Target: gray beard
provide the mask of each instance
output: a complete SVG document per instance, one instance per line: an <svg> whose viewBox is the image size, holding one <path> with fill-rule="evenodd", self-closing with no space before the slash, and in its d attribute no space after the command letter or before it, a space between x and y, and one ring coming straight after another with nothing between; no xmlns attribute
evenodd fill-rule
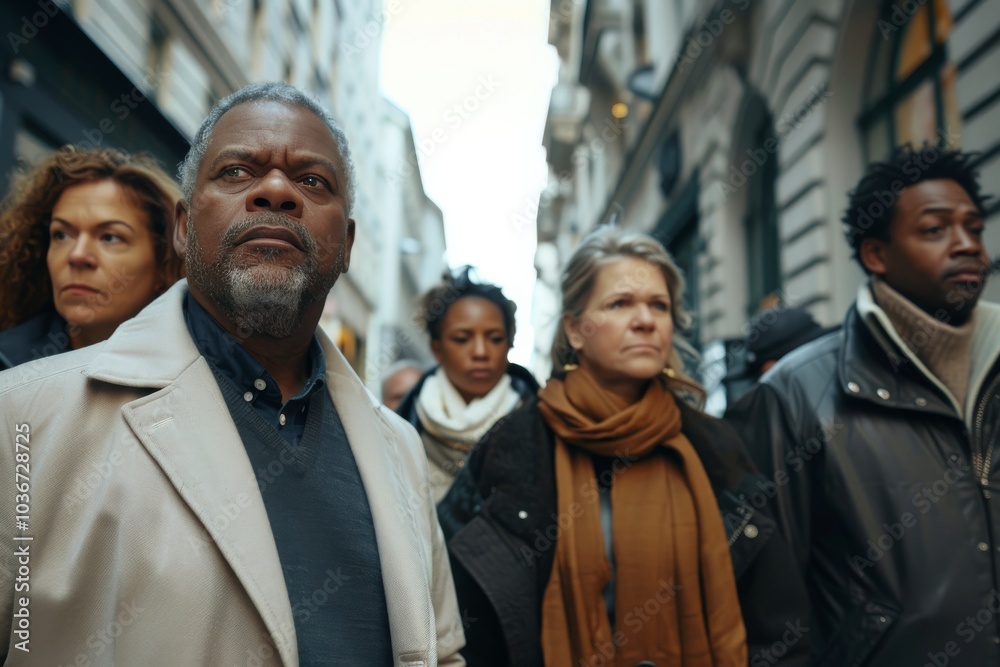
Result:
<svg viewBox="0 0 1000 667"><path fill-rule="evenodd" d="M278 213L261 212L251 214L224 234L218 250L219 258L215 264L206 263L198 238L195 220L188 218L189 237L186 252L187 279L216 305L237 328L238 339L243 340L253 335L282 339L291 336L301 324L309 307L325 299L343 268L345 247L341 245L332 271L325 275L318 267L318 245L306 227L298 221ZM251 265L237 265L233 253L236 238L256 224L266 224L285 227L296 233L305 246L306 258L302 264L290 267L276 266L269 263L278 253L265 250L258 254L259 262Z"/></svg>

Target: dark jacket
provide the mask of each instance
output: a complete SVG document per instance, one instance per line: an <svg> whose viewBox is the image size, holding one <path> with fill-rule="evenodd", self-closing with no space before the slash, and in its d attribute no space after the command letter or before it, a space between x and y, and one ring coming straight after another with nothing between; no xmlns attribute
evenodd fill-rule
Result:
<svg viewBox="0 0 1000 667"><path fill-rule="evenodd" d="M416 407L417 399L426 379L437 371L440 366L434 366L426 371L406 395L397 407L396 412L408 421L417 429L418 433L422 433L423 429L418 416ZM539 389L539 385L532 374L525 368L517 364L509 363L507 373L512 379L512 388L521 396L523 400L536 395Z"/></svg>
<svg viewBox="0 0 1000 667"><path fill-rule="evenodd" d="M976 359L973 375L980 378L971 429L962 421L951 401L917 365L883 325L864 319L856 306L849 311L842 330L807 345L780 361L753 391L732 407L726 416L747 443L758 465L770 479L762 492L777 499L779 525L788 538L809 587L822 657L818 664L840 667L897 667L901 665L1000 665L1000 510L996 495L1000 490L1000 472L993 464L1000 407L1000 379L995 359ZM998 308L979 304L976 324L991 320L1000 325ZM985 472L975 471L981 455L988 463Z"/></svg>
<svg viewBox="0 0 1000 667"><path fill-rule="evenodd" d="M10 329L0 332L0 370L5 370L29 361L62 353L70 350L70 340L66 330L66 321L50 307L41 313Z"/></svg>
<svg viewBox="0 0 1000 667"><path fill-rule="evenodd" d="M554 473L554 438L533 399L500 421L481 441L445 499L439 505L439 516L447 541L468 644L463 652L470 666L539 667L543 664L540 640L542 598L550 575L559 531ZM740 441L726 424L682 405L683 428L705 465L725 522L748 637L750 665L805 665L808 654L810 621L806 593L792 566L791 556L772 519L747 501L756 488L757 477Z"/></svg>

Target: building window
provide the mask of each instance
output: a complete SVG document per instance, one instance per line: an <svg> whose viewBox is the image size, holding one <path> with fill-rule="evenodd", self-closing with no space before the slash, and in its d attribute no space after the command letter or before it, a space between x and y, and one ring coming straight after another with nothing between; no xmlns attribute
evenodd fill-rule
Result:
<svg viewBox="0 0 1000 667"><path fill-rule="evenodd" d="M961 132L961 122L955 92L957 73L955 64L948 62L947 43L953 24L947 0L928 0L907 16L901 8L911 5L885 2L876 28L864 94L864 110L858 120L866 162L884 159L898 146L908 143L918 146L925 143L956 146Z"/></svg>
<svg viewBox="0 0 1000 667"><path fill-rule="evenodd" d="M251 70L255 79L267 78L264 69L264 59L267 49L265 42L267 37L267 26L265 9L261 0L254 0L252 4L251 17L251 42L254 46L251 58Z"/></svg>
<svg viewBox="0 0 1000 667"><path fill-rule="evenodd" d="M678 196L672 200L670 206L650 232L668 251L685 278L685 292L683 300L690 312L698 313L700 308L697 259L702 250L699 233L699 213L698 208L699 180L696 172L690 178ZM687 340L697 347L700 340L699 322L697 318Z"/></svg>
<svg viewBox="0 0 1000 667"><path fill-rule="evenodd" d="M782 283L780 255L780 238L778 217L775 195L777 176L777 159L765 159L759 168L746 179L747 196L744 229L746 244L748 298L746 315L750 316L767 307L768 299L779 291ZM752 133L750 146L759 147L765 145L775 137L772 120L768 114L762 113L760 119Z"/></svg>
<svg viewBox="0 0 1000 667"><path fill-rule="evenodd" d="M151 25L149 41L147 49L146 93L158 94L163 89L163 85L169 71L169 44L167 34L159 20L154 18Z"/></svg>

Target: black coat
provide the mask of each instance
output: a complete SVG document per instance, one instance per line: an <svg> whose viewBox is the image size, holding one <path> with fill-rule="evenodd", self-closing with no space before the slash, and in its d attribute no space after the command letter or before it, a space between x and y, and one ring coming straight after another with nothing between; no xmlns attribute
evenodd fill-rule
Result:
<svg viewBox="0 0 1000 667"><path fill-rule="evenodd" d="M0 371L12 368L26 362L62 353L70 350L70 340L66 330L66 322L54 309L49 308L11 329L0 332Z"/></svg>
<svg viewBox="0 0 1000 667"><path fill-rule="evenodd" d="M977 414L971 434L943 393L888 341L877 337L852 307L841 331L813 342L782 360L757 388L732 407L725 418L735 426L770 481L765 492L777 499L778 520L806 577L817 627L816 639L823 652L822 665L888 667L929 664L975 666L1000 664L1000 504L1000 471L992 464L1000 407L1000 377L995 366L978 393ZM972 471L979 451L991 462L982 478Z"/></svg>
<svg viewBox="0 0 1000 667"><path fill-rule="evenodd" d="M479 444L438 509L447 542L468 644L463 652L470 666L542 667L540 638L542 597L552 569L558 525L554 470L554 435L542 419L535 398L500 421ZM730 428L717 420L682 405L683 428L705 465L725 522L747 632L751 665L805 665L809 650L809 613L806 593L792 566L791 556L772 519L746 501L758 480L742 445Z"/></svg>

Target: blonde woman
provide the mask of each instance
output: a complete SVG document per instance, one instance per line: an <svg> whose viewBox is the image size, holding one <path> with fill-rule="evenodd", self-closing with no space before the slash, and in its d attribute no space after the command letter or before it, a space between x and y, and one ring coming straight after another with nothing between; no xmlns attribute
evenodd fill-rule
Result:
<svg viewBox="0 0 1000 667"><path fill-rule="evenodd" d="M787 548L759 498L752 501L762 483L734 432L679 398L699 394L700 387L684 376L674 328L688 323L682 304L683 278L661 245L650 237L602 228L589 236L569 261L562 280L563 320L553 348L554 374L538 396L499 422L478 447L438 510L449 544L460 605L470 618L465 656L470 664L527 667L627 666L744 667L748 664L807 664L809 635L788 628L809 628L807 598Z"/></svg>

